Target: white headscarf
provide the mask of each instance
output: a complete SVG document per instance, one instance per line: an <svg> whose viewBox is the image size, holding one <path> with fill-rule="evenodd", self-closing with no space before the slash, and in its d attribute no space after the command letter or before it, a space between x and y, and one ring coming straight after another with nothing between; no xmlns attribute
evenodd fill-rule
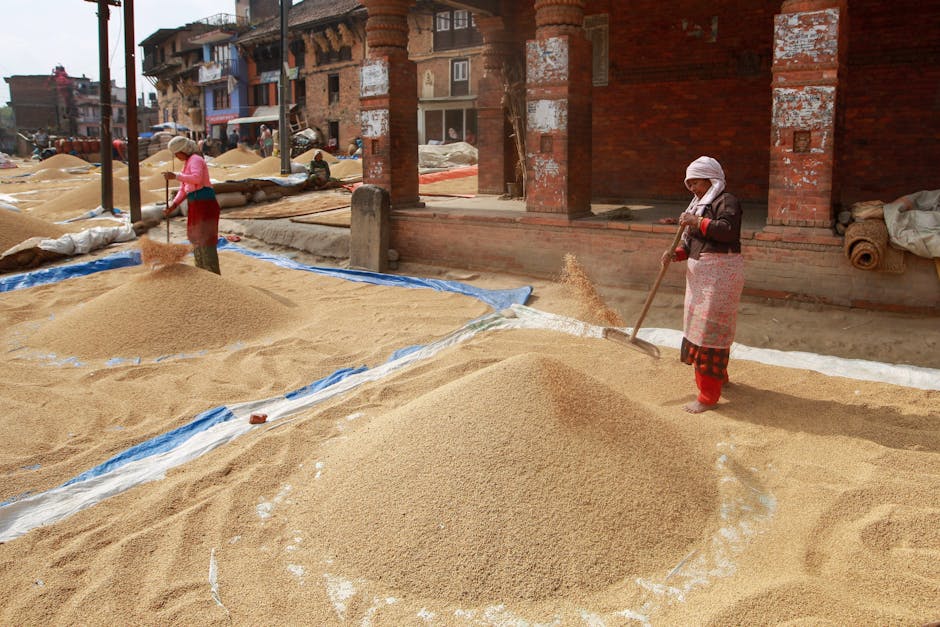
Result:
<svg viewBox="0 0 940 627"><path fill-rule="evenodd" d="M197 151L197 144L192 140L183 136L175 136L168 142L167 149L174 155L179 152L182 152L188 155L191 155Z"/></svg>
<svg viewBox="0 0 940 627"><path fill-rule="evenodd" d="M704 213L705 207L713 202L725 189L725 175L719 162L711 157L701 156L690 164L686 171L685 184L688 189L690 179L707 179L711 181L711 185L701 199L694 196L685 212L693 213L700 216Z"/></svg>

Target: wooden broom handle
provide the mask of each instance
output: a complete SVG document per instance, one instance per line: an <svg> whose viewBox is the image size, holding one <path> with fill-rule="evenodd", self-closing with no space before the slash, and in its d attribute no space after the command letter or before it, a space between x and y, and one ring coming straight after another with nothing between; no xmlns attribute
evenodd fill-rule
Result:
<svg viewBox="0 0 940 627"><path fill-rule="evenodd" d="M668 268L671 261L671 257L663 264L649 293L640 315L632 330L630 337L631 341L635 340L639 329L651 305L655 295ZM685 226L680 225L676 233L671 246L667 251L674 252L679 243L686 228Z"/></svg>

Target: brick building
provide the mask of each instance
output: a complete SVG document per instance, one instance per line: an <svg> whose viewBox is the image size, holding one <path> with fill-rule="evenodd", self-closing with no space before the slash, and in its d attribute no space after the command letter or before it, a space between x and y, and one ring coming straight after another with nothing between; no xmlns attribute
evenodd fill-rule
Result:
<svg viewBox="0 0 940 627"><path fill-rule="evenodd" d="M79 135L78 121L79 113L76 102L80 91L88 91L93 83L90 78L69 76L64 66L57 66L48 75L14 75L3 79L9 84L10 94L10 105L13 110L15 124L18 129L25 130L46 129L50 134L63 135Z"/></svg>
<svg viewBox="0 0 940 627"><path fill-rule="evenodd" d="M143 51L142 72L151 82L157 91L158 123L172 123L189 128L193 137L198 139L204 135L205 119L203 89L199 81L199 72L203 62L203 45L192 40L218 29L217 19L209 18L200 22L191 23L181 27L160 29L147 37L139 44Z"/></svg>
<svg viewBox="0 0 940 627"><path fill-rule="evenodd" d="M10 105L14 112L14 124L21 134L28 135L39 128L46 129L50 136L99 138L100 134L101 106L101 83L84 76L78 77L69 76L64 67L58 66L50 75L18 75L4 78L10 84L11 96ZM111 85L112 107L112 138L126 138L127 120L126 88L120 87L112 80ZM34 149L19 137L17 152L25 155Z"/></svg>
<svg viewBox="0 0 940 627"><path fill-rule="evenodd" d="M422 3L411 11L411 29L409 39L409 58L415 62L418 79L418 134L420 143L449 141L448 130L453 129L458 139L474 143L477 131L477 103L478 87L483 73L482 56L482 35L477 28L473 14L468 9L458 9L437 3Z"/></svg>
<svg viewBox="0 0 940 627"><path fill-rule="evenodd" d="M419 86L408 19L413 0L366 0L368 45L361 91L365 180L389 188L393 205L392 245L411 258L546 275L557 273L564 251L579 254L603 284L640 284L657 273L659 255L674 228L586 221L592 201L628 202L640 199L686 203L689 195L682 185L685 166L700 154L712 155L724 165L731 189L745 202L748 215L765 217L745 234L749 292L858 305L940 310L940 291L932 262L909 255L903 275L859 271L850 266L832 229L834 213L856 201L893 198L937 185L934 164L940 149L936 94L940 70L935 32L940 24L940 4L910 1L868 2L845 0L790 0L746 3L722 1L501 0L445 1L452 9L470 9L483 36L483 67L479 96L480 192L500 192L512 177L514 149L505 109L512 96L522 99L526 211L512 219L420 210L412 146L418 135L413 94ZM682 285L677 269L667 274L667 284ZM524 76L521 88L506 90Z"/></svg>
<svg viewBox="0 0 940 627"><path fill-rule="evenodd" d="M365 9L356 0L306 0L291 7L288 18L288 57L291 105L296 105L294 121L301 126L321 129L325 139L338 149L359 135L359 69L365 53ZM257 136L257 127L262 122L276 128L279 120L280 38L280 19L276 16L238 38L237 45L247 67L250 119L244 122L250 129L249 136Z"/></svg>

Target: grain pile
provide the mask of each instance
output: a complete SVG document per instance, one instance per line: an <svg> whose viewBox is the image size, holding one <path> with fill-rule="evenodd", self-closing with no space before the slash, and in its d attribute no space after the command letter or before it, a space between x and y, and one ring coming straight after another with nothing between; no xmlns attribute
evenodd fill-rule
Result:
<svg viewBox="0 0 940 627"><path fill-rule="evenodd" d="M253 152L242 148L235 148L229 150L222 154L210 160L211 165L218 166L241 165L251 165L263 160L260 156Z"/></svg>
<svg viewBox="0 0 940 627"><path fill-rule="evenodd" d="M68 232L59 226L31 216L7 210L0 209L0 254L12 247L17 245L32 237L57 238Z"/></svg>
<svg viewBox="0 0 940 627"><path fill-rule="evenodd" d="M362 161L358 159L346 159L340 160L334 165L330 165L331 173L331 177L339 179L358 178L362 178Z"/></svg>
<svg viewBox="0 0 940 627"><path fill-rule="evenodd" d="M160 165L164 163L172 161L175 159L174 155L164 148L140 162L141 164L154 165Z"/></svg>
<svg viewBox="0 0 940 627"><path fill-rule="evenodd" d="M77 167L90 167L89 162L70 154L57 154L41 162L36 167L34 172L49 169L61 169Z"/></svg>
<svg viewBox="0 0 940 627"><path fill-rule="evenodd" d="M37 206L32 209L36 216L55 221L65 220L79 216L101 205L102 192L100 180L93 180L85 183ZM129 184L128 180L115 174L113 178L112 195L113 206L127 209L130 201ZM164 195L142 187L140 191L140 201L144 204L164 200Z"/></svg>
<svg viewBox="0 0 940 627"><path fill-rule="evenodd" d="M559 281L578 299L580 306L580 313L579 317L588 322L609 326L622 327L626 324L620 315L606 304L583 268L574 255L569 253L565 255L564 260L565 264Z"/></svg>
<svg viewBox="0 0 940 627"><path fill-rule="evenodd" d="M258 338L291 322L295 312L271 297L253 288L245 287L210 272L186 265L174 264L149 272L67 311L48 322L29 338L28 346L63 357L95 358L159 356L228 346L240 341Z"/></svg>
<svg viewBox="0 0 940 627"><path fill-rule="evenodd" d="M318 150L322 153L323 160L327 162L331 165L331 170L333 165L342 161L351 161L349 160L340 160L332 154L327 151L322 149L315 148L307 151L293 158L292 161L306 165L311 161Z"/></svg>
<svg viewBox="0 0 940 627"><path fill-rule="evenodd" d="M262 159L246 168L233 169L226 173L224 177L227 180L242 180L252 178L281 177L281 161L279 157L270 156Z"/></svg>
<svg viewBox="0 0 940 627"><path fill-rule="evenodd" d="M323 460L323 474L309 519L338 571L348 567L350 577L363 577L405 593L457 602L489 602L543 599L601 590L624 578L649 575L681 559L714 523L717 507L717 481L707 457L683 440L670 424L596 380L554 359L536 354L524 354L500 362L442 386L373 421L369 426L335 445Z"/></svg>
<svg viewBox="0 0 940 627"><path fill-rule="evenodd" d="M46 181L57 181L73 179L84 180L88 180L89 174L82 172L70 172L64 169L52 168L45 168L35 172L28 178L29 182Z"/></svg>

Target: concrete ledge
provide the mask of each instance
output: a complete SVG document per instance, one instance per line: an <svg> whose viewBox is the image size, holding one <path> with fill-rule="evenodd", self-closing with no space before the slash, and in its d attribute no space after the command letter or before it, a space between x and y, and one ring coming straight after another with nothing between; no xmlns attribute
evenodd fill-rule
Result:
<svg viewBox="0 0 940 627"><path fill-rule="evenodd" d="M281 245L311 253L323 257L337 259L345 259L349 258L350 236L350 229L292 222L288 219L258 220L235 220L222 218L219 224L219 232L227 232L258 239L270 244Z"/></svg>

